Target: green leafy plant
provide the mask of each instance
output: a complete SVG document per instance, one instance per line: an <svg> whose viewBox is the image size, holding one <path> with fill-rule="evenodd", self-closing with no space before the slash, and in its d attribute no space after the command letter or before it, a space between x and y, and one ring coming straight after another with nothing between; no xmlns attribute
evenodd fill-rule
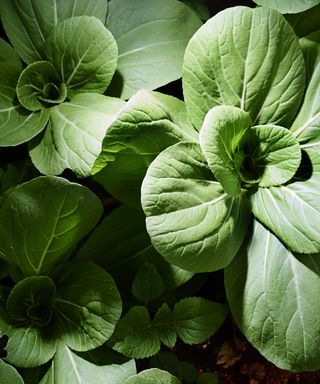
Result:
<svg viewBox="0 0 320 384"><path fill-rule="evenodd" d="M89 176L94 162L101 149L101 143L109 126L125 103L121 99L103 95L114 77L110 92L126 99L141 87L153 89L181 77L181 64L187 41L202 23L190 8L176 0L164 0L161 5L155 0L150 8L150 1L139 0L131 10L129 0L111 1L102 0L91 4L87 1L68 1L66 6L64 1L40 2L2 1L0 8L3 25L13 48L1 39L2 55L0 64L0 95L3 106L0 115L0 146L14 146L29 141L29 152L34 165L43 174L59 175L65 168L71 168L79 177ZM179 22L180 18L184 19L182 29ZM28 65L23 68L20 58Z"/></svg>
<svg viewBox="0 0 320 384"><path fill-rule="evenodd" d="M212 271L226 267L225 282L229 304L240 328L255 347L270 360L284 369L301 370L319 368L319 355L317 345L318 326L307 321L319 317L317 299L310 304L309 292L320 287L316 255L320 250L318 224L319 207L318 162L318 107L310 108L318 88L319 45L306 39L299 43L291 28L279 13L265 8L250 9L242 7L224 11L207 22L191 39L186 51L183 70L183 81L185 102L191 120L200 132L198 142L180 142L164 150L150 165L142 186L142 205L147 218L147 228L155 248L171 263L194 272ZM305 61L308 69L305 86Z"/></svg>
<svg viewBox="0 0 320 384"><path fill-rule="evenodd" d="M219 347L210 338L227 319L220 332L227 332L232 320L257 350L277 366L292 371L319 370L319 309L320 281L318 256L320 252L319 231L319 82L320 68L319 1L256 1L258 8L232 7L209 19L209 10L217 6L201 0L153 0L45 1L5 0L0 3L0 14L6 37L0 40L0 325L0 380L13 384L102 384L216 384L219 380L215 371L185 358L189 351L210 349L214 355ZM153 91L182 76L183 102L178 83ZM220 278L224 269L224 286Z"/></svg>

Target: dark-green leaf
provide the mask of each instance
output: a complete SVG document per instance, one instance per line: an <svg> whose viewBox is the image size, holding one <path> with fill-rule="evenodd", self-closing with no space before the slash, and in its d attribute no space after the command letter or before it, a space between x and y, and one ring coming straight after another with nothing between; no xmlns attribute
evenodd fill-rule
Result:
<svg viewBox="0 0 320 384"><path fill-rule="evenodd" d="M25 276L46 274L62 258L66 258L81 238L85 236L97 223L102 212L102 206L98 198L89 190L82 186L57 177L39 177L21 185L11 191L4 201L1 207L0 226L0 256L8 262L17 265Z"/></svg>

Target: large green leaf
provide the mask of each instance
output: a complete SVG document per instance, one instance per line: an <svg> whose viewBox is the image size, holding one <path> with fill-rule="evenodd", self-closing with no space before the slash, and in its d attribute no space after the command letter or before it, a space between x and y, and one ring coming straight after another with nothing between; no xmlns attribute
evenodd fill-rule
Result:
<svg viewBox="0 0 320 384"><path fill-rule="evenodd" d="M121 365L95 365L85 360L74 353L67 347L64 346L60 347L54 358L53 362L50 368L39 384L67 384L100 384L104 383L109 384L123 384L130 377L136 374L135 362L132 360Z"/></svg>
<svg viewBox="0 0 320 384"><path fill-rule="evenodd" d="M319 255L296 258L271 232L255 221L252 233L247 243L225 272L225 282L228 300L233 314L241 330L251 343L269 360L281 368L293 371L317 370L320 366L320 353L319 349L320 335L320 307L319 303L320 291L320 273Z"/></svg>
<svg viewBox="0 0 320 384"><path fill-rule="evenodd" d="M200 143L201 149L206 159L211 170L226 192L231 196L235 196L241 192L241 179L236 167L235 161L235 157L238 151L239 143L247 130L251 127L252 123L249 114L238 108L230 106L218 106L211 109L206 116L200 132Z"/></svg>
<svg viewBox="0 0 320 384"><path fill-rule="evenodd" d="M78 16L59 22L52 31L45 43L45 51L49 61L59 70L62 80L68 87L68 95L71 96L80 92L92 92L103 93L109 84L114 74L116 68L118 55L117 45L112 35L104 26L101 21L94 17L84 16Z"/></svg>
<svg viewBox="0 0 320 384"><path fill-rule="evenodd" d="M8 384L24 384L24 382L22 378L15 368L14 367L7 364L1 359L0 360L0 382Z"/></svg>
<svg viewBox="0 0 320 384"><path fill-rule="evenodd" d="M281 13L297 13L302 12L315 6L320 4L320 0L253 0L255 3L259 5L264 7L268 7L276 10Z"/></svg>
<svg viewBox="0 0 320 384"><path fill-rule="evenodd" d="M319 87L320 75L320 45L306 38L299 40L303 50L306 64L308 85L305 94L303 102L298 114L293 123L291 129L295 137L302 143L307 143L318 139L320 132L320 91Z"/></svg>
<svg viewBox="0 0 320 384"><path fill-rule="evenodd" d="M143 371L138 374L133 376L130 378L126 380L124 384L181 384L180 380L173 376L169 373L156 368L152 368Z"/></svg>
<svg viewBox="0 0 320 384"><path fill-rule="evenodd" d="M5 30L11 42L22 59L28 64L45 58L44 51L44 44L51 31L59 21L75 16L87 15L96 17L104 22L107 11L107 1L103 0L99 0L92 2L85 0L73 0L69 1L61 0L51 0L47 1L31 0L2 0L0 4L0 13Z"/></svg>
<svg viewBox="0 0 320 384"><path fill-rule="evenodd" d="M224 104L240 107L249 113L254 124L264 124L268 123L287 127L295 115L303 95L304 89L304 66L302 53L297 38L289 25L281 15L275 11L264 8L253 9L245 7L234 7L221 12L211 19L200 28L191 39L186 50L183 72L183 84L185 100L191 118L196 127L200 127L207 112L214 106Z"/></svg>
<svg viewBox="0 0 320 384"><path fill-rule="evenodd" d="M129 0L112 0L110 4L106 24L116 39L119 49L118 74L117 83L110 90L124 98L128 98L141 88L154 89L166 84L181 77L181 69L184 52L189 39L201 25L201 21L191 9L177 0L137 0L133 2Z"/></svg>
<svg viewBox="0 0 320 384"><path fill-rule="evenodd" d="M13 189L6 198L1 206L0 213L0 256L8 262L14 264L20 268L24 275L31 275L44 274L50 270L59 259L67 257L78 241L96 226L102 212L102 207L100 201L91 191L84 187L61 178L53 177L38 177Z"/></svg>
<svg viewBox="0 0 320 384"><path fill-rule="evenodd" d="M315 253L320 252L320 241L319 232L320 210L320 157L319 152L320 144L319 140L308 144L302 145L304 161L307 173L299 179L281 187L259 188L255 194L251 196L252 210L256 218L264 224L278 236L281 241L289 247L293 252L302 253ZM312 175L308 174L311 168Z"/></svg>
<svg viewBox="0 0 320 384"><path fill-rule="evenodd" d="M93 232L87 241L80 249L76 257L81 260L90 260L100 265L113 275L121 292L130 292L133 281L141 265L145 263L151 263L155 266L165 285L166 290L172 290L188 281L193 275L193 273L183 270L166 262L156 251L151 244L150 239L145 226L145 216L142 210L137 210L123 205L109 214Z"/></svg>
<svg viewBox="0 0 320 384"><path fill-rule="evenodd" d="M113 332L116 324L120 317L122 308L121 298L114 281L110 275L100 267L92 263L73 263L63 264L53 271L52 277L56 284L57 288L56 298L54 301L54 320L55 334L62 342L72 349L78 351L85 351L96 348L101 345L109 339Z"/></svg>
<svg viewBox="0 0 320 384"><path fill-rule="evenodd" d="M93 173L105 168L95 176L95 180L102 184L110 193L126 203L140 206L140 190L142 180L151 161L165 148L180 141L196 141L198 136L187 116L184 103L176 98L155 92L142 90L130 99L120 113L115 121L109 128L103 143L102 152L94 164Z"/></svg>
<svg viewBox="0 0 320 384"><path fill-rule="evenodd" d="M64 101L67 95L67 89L65 84L61 83L61 80L55 68L50 62L44 61L39 61L29 65L29 66L22 71L17 84L17 96L20 103L23 107L31 111L36 111L55 104L58 104Z"/></svg>
<svg viewBox="0 0 320 384"><path fill-rule="evenodd" d="M245 194L241 194L233 198L224 192L220 184L216 182L202 154L199 146L194 143L179 143L168 148L159 155L150 166L147 173L142 186L142 206L147 217L146 222L149 235L154 246L167 261L188 270L195 272L202 272L213 271L225 267L232 259L238 250L244 238L250 219L250 212L247 198Z"/></svg>
<svg viewBox="0 0 320 384"><path fill-rule="evenodd" d="M41 173L48 174L60 174L64 169L69 168L81 177L89 176L94 163L101 150L102 142L107 130L119 111L125 103L120 99L108 97L103 95L91 93L75 95L69 102L58 105L50 110L50 123L45 132L35 139L30 145L30 155L34 164Z"/></svg>

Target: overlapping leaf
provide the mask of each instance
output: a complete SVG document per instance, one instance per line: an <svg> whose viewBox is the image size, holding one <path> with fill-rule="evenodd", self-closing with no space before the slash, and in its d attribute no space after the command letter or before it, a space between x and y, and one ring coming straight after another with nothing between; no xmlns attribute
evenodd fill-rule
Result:
<svg viewBox="0 0 320 384"><path fill-rule="evenodd" d="M159 155L150 166L147 173L142 186L142 205L146 216L147 230L156 249L164 256L166 260L182 268L195 272L203 272L216 270L225 267L231 260L238 250L244 238L250 218L249 205L245 193L233 198L223 191L222 187L214 178L202 154L199 145L192 143L179 143L168 148Z"/></svg>
<svg viewBox="0 0 320 384"><path fill-rule="evenodd" d="M105 218L97 228L93 232L87 241L80 249L76 257L81 260L90 260L100 265L112 274L122 292L130 292L133 281L141 265L145 263L152 263L156 268L165 286L166 290L172 290L188 281L193 275L193 273L186 271L168 263L157 253L151 244L150 239L145 226L145 216L141 210L137 210L124 205L122 205ZM122 273L125 269L126 273Z"/></svg>
<svg viewBox="0 0 320 384"><path fill-rule="evenodd" d="M102 152L96 161L93 169L94 173L100 171L94 178L100 183L114 196L130 205L140 206L140 190L142 180L150 163L163 149L180 141L196 141L198 136L187 116L184 103L176 98L155 92L141 90L129 100L115 121L109 128L103 143Z"/></svg>
<svg viewBox="0 0 320 384"><path fill-rule="evenodd" d="M105 383L112 384L123 384L131 376L135 375L136 371L135 364L133 360L130 361L121 365L96 365L89 362L80 357L71 351L68 347L64 346L65 347L60 347L54 358L53 362L50 368L39 384L50 384L54 382L56 384L63 384L67 383L72 384L78 384L82 383L89 384Z"/></svg>
<svg viewBox="0 0 320 384"><path fill-rule="evenodd" d="M320 0L253 0L255 3L259 5L264 7L268 7L276 10L281 13L297 13L302 12L316 6L320 4Z"/></svg>
<svg viewBox="0 0 320 384"><path fill-rule="evenodd" d="M45 43L45 50L47 58L59 71L62 80L68 87L68 96L71 97L77 93L82 92L92 92L103 93L109 84L114 74L116 68L118 55L117 45L112 35L104 26L101 21L94 17L84 16L78 16L59 22L53 29Z"/></svg>
<svg viewBox="0 0 320 384"><path fill-rule="evenodd" d="M122 100L93 93L85 93L74 96L70 102L61 104L51 109L50 114L50 123L44 133L40 135L31 142L29 147L31 159L38 170L45 174L60 174L64 169L68 168L73 170L79 177L89 176L94 163L101 150L102 142L107 130L119 111L125 103Z"/></svg>
<svg viewBox="0 0 320 384"><path fill-rule="evenodd" d="M319 259L318 255L296 257L270 232L255 220L253 231L249 240L237 257L225 271L225 281L228 300L233 314L241 330L251 343L269 360L281 368L294 371L319 369L319 353L320 317L319 304L320 290Z"/></svg>
<svg viewBox="0 0 320 384"><path fill-rule="evenodd" d="M19 267L24 275L40 275L49 271L61 258L65 258L78 242L83 237L95 226L102 212L101 204L97 197L88 189L77 184L71 183L64 179L53 177L39 177L19 186L10 193L1 206L0 233L1 244L0 251L0 256L8 262Z"/></svg>
<svg viewBox="0 0 320 384"><path fill-rule="evenodd" d="M200 127L207 112L214 106L223 104L236 106L248 112L254 124L273 124L287 127L295 115L303 95L304 85L304 70L303 57L296 37L291 28L282 16L275 11L264 8L251 9L244 7L234 7L221 12L211 19L195 33L188 45L184 59L183 76L183 82L185 101L192 120L196 127Z"/></svg>
<svg viewBox="0 0 320 384"><path fill-rule="evenodd" d="M145 307L140 306L131 308L129 312L121 319L117 326L113 339L114 343L113 348L128 357L137 358L145 358L159 353L161 342L170 348L174 348L178 335L186 344L195 344L203 342L209 337L216 332L226 317L228 310L225 305L217 303L198 297L191 297L183 299L176 303L172 311L166 303L160 307L152 320L148 311ZM139 323L139 327L135 326Z"/></svg>
<svg viewBox="0 0 320 384"><path fill-rule="evenodd" d="M30 0L26 1L22 0L2 0L0 6L1 18L6 32L15 49L23 60L28 64L45 58L44 51L45 41L54 27L56 26L59 21L72 17L85 15L94 16L104 22L107 11L107 1L99 0L92 2L85 0L72 0L67 2L64 0L52 0L46 1Z"/></svg>
<svg viewBox="0 0 320 384"><path fill-rule="evenodd" d="M136 0L132 2L125 0L110 1L106 25L116 39L119 49L119 59L117 69L116 83L112 84L111 89L117 96L127 99L140 89L155 89L181 77L181 69L184 52L189 39L201 25L201 21L191 9L177 0Z"/></svg>

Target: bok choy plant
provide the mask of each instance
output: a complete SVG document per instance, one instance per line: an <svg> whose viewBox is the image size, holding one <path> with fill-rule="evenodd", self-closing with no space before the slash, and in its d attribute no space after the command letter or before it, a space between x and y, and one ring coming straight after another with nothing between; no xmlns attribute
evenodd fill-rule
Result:
<svg viewBox="0 0 320 384"><path fill-rule="evenodd" d="M144 109L148 108L147 123L142 122L137 111L131 111L131 118L138 121L135 135L125 134L128 124L120 124L106 136L101 154L95 164L106 164L106 170L121 160L122 152L134 154L143 165L133 164L136 187L141 182L142 176L151 161L142 185L142 206L147 217L147 229L156 250L169 262L181 268L194 272L208 272L225 268L225 283L229 305L240 328L248 339L263 355L283 369L296 370L314 370L319 368L319 352L318 345L320 317L317 292L320 288L319 266L317 254L320 250L319 235L319 184L318 179L319 157L319 107L317 101L319 74L319 42L317 34L298 41L292 28L278 12L265 8L235 7L219 13L197 31L188 44L183 64L183 91L190 123L176 122L177 111L173 102L164 104L165 96L155 95L145 99ZM161 112L167 116L159 125L158 110L161 97ZM176 144L163 143L164 136L176 140ZM114 181L111 177L109 190L114 190ZM179 112L186 116L182 105ZM183 133L177 138L177 128Z"/></svg>
<svg viewBox="0 0 320 384"><path fill-rule="evenodd" d="M83 1L42 1L4 0L0 5L2 23L12 46L1 40L0 95L3 107L0 113L0 146L14 146L29 141L29 152L34 165L43 174L59 175L67 167L80 177L89 176L94 162L101 149L101 144L107 129L125 103L121 98L103 95L111 82L110 93L126 99L142 86L151 89L161 86L180 77L183 55L188 40L201 24L200 20L190 8L176 0L165 0L160 4L156 1L138 0L134 5L128 0L116 0L109 3L105 0L95 2Z"/></svg>

